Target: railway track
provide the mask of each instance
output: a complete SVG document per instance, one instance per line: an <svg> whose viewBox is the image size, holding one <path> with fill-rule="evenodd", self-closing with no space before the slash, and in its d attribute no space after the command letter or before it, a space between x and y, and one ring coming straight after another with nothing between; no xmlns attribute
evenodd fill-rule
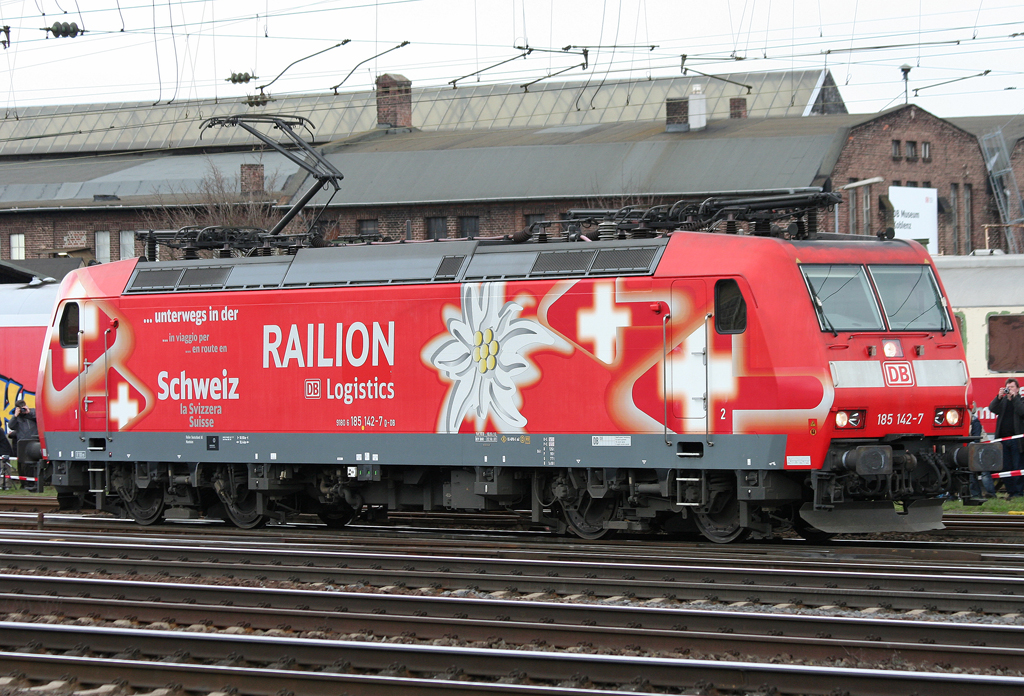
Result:
<svg viewBox="0 0 1024 696"><path fill-rule="evenodd" d="M511 529L518 528L525 529L530 527L529 519L512 512L473 513L405 511L391 511L388 515L388 524L419 526L423 525L462 528ZM948 513L942 517L947 532L982 532L1024 534L1024 515L985 513L966 514ZM0 496L0 513L11 512L42 512L51 514L57 512L56 498L45 496ZM93 520L112 519L107 515L86 510L81 513ZM63 516L72 517L77 514L64 512Z"/></svg>
<svg viewBox="0 0 1024 696"><path fill-rule="evenodd" d="M833 664L851 660L873 664L891 662L894 655L910 666L954 665L963 669L1024 671L1024 625L923 622L919 620L794 614L781 612L749 612L658 603L646 606L517 600L440 595L374 593L131 581L127 580L0 575L0 608L14 621L110 622L121 626L233 630L241 626L246 632L284 630L292 634L358 635L382 641L397 636L418 641L500 641L517 645L544 645L563 650L585 645L597 650L681 653L687 655L741 655L767 661L781 654Z"/></svg>
<svg viewBox="0 0 1024 696"><path fill-rule="evenodd" d="M966 696L1016 694L1024 684L1024 679L1011 676L864 669L734 661L681 659L680 655L648 656L558 652L540 650L391 643L141 629L104 628L7 622L1 635L0 665L28 668L37 679L56 678L74 671L79 682L109 684L112 673L127 677L133 685L155 687L173 681L181 689L244 693L273 693L275 688L297 694L318 694L341 690L351 693L379 693L382 688L402 689L401 693L449 693L453 690L493 693L588 693L595 689L651 693L693 685L706 689L753 691L771 683L778 694L828 693L838 682L851 692L899 696L916 692ZM14 653L13 645L30 646L30 651Z"/></svg>
<svg viewBox="0 0 1024 696"><path fill-rule="evenodd" d="M567 545L479 542L473 548L456 541L435 546L433 541L381 543L351 535L325 543L270 543L266 541L160 539L152 536L98 540L89 535L51 534L17 531L0 538L3 565L11 571L136 574L152 577L226 577L238 580L399 587L434 587L455 590L628 598L842 607L1000 614L1024 612L1024 569L1004 556L960 553L957 561L915 560L913 553L897 558L830 553L826 550L781 552L768 547L738 556L739 550L695 552L683 549L596 545Z"/></svg>
<svg viewBox="0 0 1024 696"><path fill-rule="evenodd" d="M337 534L286 528L237 534L221 528L199 539L182 539L168 525L161 533L132 527L102 534L9 530L0 544L5 572L0 574L0 671L27 675L6 685L23 690L72 672L83 689L118 673L136 688L154 688L172 682L187 690L236 690L240 693L275 693L290 675L294 694L328 690L364 693L387 687L420 694L462 689L482 693L589 693L594 688L648 692L712 685L722 693L748 693L768 684L782 693L827 693L838 684L852 693L1015 693L1024 687L1024 627L1012 616L990 618L929 615L932 621L915 620L923 609L1004 613L1024 610L1020 552L824 547L803 544L724 547L680 544L586 543L526 535L486 537L455 533L440 538L426 532L350 530ZM774 607L763 606L774 591L789 595Z"/></svg>

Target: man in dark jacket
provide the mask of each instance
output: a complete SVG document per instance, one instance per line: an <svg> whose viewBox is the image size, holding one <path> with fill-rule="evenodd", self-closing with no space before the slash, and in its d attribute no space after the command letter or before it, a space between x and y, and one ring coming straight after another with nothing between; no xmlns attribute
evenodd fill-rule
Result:
<svg viewBox="0 0 1024 696"><path fill-rule="evenodd" d="M1016 379L1010 377L990 405L989 410L997 416L995 439L1010 437L1014 435L1024 434L1024 402L1019 392L1019 385ZM1003 441L1003 472L1020 469L1020 440ZM1024 494L1024 477L1017 476L1003 479L1009 497L1017 497Z"/></svg>
<svg viewBox="0 0 1024 696"><path fill-rule="evenodd" d="M12 448L15 455L17 455L18 441L24 439L38 439L38 429L34 409L28 409L25 400L18 400L15 405L14 417L8 421L8 426L11 432Z"/></svg>

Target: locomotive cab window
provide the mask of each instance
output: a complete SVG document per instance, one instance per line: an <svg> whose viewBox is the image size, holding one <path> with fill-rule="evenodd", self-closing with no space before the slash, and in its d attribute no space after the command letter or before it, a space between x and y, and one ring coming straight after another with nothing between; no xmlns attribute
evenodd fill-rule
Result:
<svg viewBox="0 0 1024 696"><path fill-rule="evenodd" d="M801 267L822 331L844 331L885 330L878 306L863 266L830 264L805 264Z"/></svg>
<svg viewBox="0 0 1024 696"><path fill-rule="evenodd" d="M68 302L64 307L61 316L59 326L59 331L60 343L62 347L70 347L77 346L79 342L79 305L75 302Z"/></svg>
<svg viewBox="0 0 1024 696"><path fill-rule="evenodd" d="M723 279L716 282L715 287L715 323L716 331L721 334L728 334L743 333L746 328L746 304L737 282L732 279Z"/></svg>
<svg viewBox="0 0 1024 696"><path fill-rule="evenodd" d="M891 331L914 331L927 330L952 331L952 326L931 267L926 265L871 265L869 270L881 300L889 326Z"/></svg>

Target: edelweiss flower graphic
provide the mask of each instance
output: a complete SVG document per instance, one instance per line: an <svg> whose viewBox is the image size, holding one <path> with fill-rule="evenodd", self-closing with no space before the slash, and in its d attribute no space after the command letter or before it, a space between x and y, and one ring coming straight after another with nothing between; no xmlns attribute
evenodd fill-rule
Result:
<svg viewBox="0 0 1024 696"><path fill-rule="evenodd" d="M478 432L483 429L489 415L500 432L508 432L525 427L527 420L520 412L521 396L517 387L534 382L540 373L528 356L529 352L543 346L557 346L561 349L564 341L537 322L518 317L524 307L513 301L504 302L505 283L482 284L463 284L461 291L461 315L450 316L447 321L448 335L440 335L424 348L423 357L443 376L452 382L438 424L438 432L456 433L467 414L474 413Z"/></svg>

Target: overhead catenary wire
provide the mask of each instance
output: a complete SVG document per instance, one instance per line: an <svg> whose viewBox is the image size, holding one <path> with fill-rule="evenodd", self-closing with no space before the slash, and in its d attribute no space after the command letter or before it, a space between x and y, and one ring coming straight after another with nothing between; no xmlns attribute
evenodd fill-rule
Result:
<svg viewBox="0 0 1024 696"><path fill-rule="evenodd" d="M420 66L427 70L426 77L422 77L423 73L414 75L414 82L418 85L425 85L436 84L446 76L435 71L432 78L429 73L432 61L424 61L422 63L417 61L417 69L421 69ZM604 70L606 75L621 74L620 66L624 64L619 60L619 56L616 55L607 59L601 64L600 68ZM645 54L645 56L651 63L655 70L665 70L669 69L668 61L664 55L659 59L656 51L655 54ZM770 45L779 47L778 52L782 52L786 45L791 43L796 46L805 45L809 43L806 39L799 39L795 42L780 40L774 36ZM879 37L887 35L899 35L898 33L873 31L869 33L862 33L858 34L858 41L863 40L867 41L874 37ZM296 9L301 12L305 12L309 13L325 11L314 2ZM458 42L446 42L439 41L435 42L428 42L423 45L458 45ZM795 59L794 65L798 63L803 64L807 64L800 60L801 52L797 50L790 59ZM208 80L206 81L196 81L195 84L197 88L205 84L207 90L212 83ZM276 16L285 16L290 13L286 11L277 12L272 10L269 14ZM856 61L851 59L849 62L853 65L870 65L870 62ZM636 54L625 54L627 62L632 61ZM711 42L714 38L710 36L708 41L703 42L705 46L711 46ZM960 28L966 31L971 30L970 21L966 26ZM720 72L723 74L728 74L729 70L721 71L717 67L713 72ZM523 76L509 79L515 79L519 84L524 80ZM980 30L987 25L983 22L977 22ZM52 94L52 90L42 91L38 94ZM982 67L988 66L967 66L972 68L976 71ZM536 66L533 66L534 75L543 74L536 71ZM382 6L389 3L376 3L372 6ZM951 27L944 28L945 31L951 28L955 29L958 25L951 25ZM296 73L294 77L298 78L306 73ZM290 88L294 81L290 81L286 88ZM284 40L290 40L290 37L278 37ZM1020 26L1019 22L1017 23L1005 23ZM859 19L857 25L859 30L861 23ZM467 42L463 45L469 46L471 42ZM927 29L922 36L928 35ZM181 23L175 22L176 25L181 26ZM218 26L223 26L218 20ZM362 6L371 6L367 3ZM971 17L974 21L977 17ZM672 47L666 46L666 50ZM448 76L454 76L450 72ZM478 45L474 43L474 48ZM698 63L694 62L692 64L696 65ZM914 20L918 19L915 15ZM989 23L994 26L994 23ZM249 19L251 22L251 15ZM772 56L776 58L779 56Z"/></svg>

